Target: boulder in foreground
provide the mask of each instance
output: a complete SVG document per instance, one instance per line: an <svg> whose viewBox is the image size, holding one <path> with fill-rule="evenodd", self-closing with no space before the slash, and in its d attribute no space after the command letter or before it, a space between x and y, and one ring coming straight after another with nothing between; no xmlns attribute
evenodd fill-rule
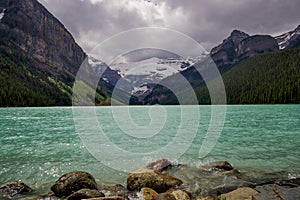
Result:
<svg viewBox="0 0 300 200"><path fill-rule="evenodd" d="M34 190L32 189L24 183L20 181L14 181L0 188L0 194L2 194L6 196L12 197L18 194L22 194L24 193L31 192Z"/></svg>
<svg viewBox="0 0 300 200"><path fill-rule="evenodd" d="M81 189L93 189L97 190L97 185L95 180L92 175L86 172L76 171L77 172L72 172L61 176L51 188L55 195L59 197L65 196L66 197L77 191Z"/></svg>
<svg viewBox="0 0 300 200"><path fill-rule="evenodd" d="M148 169L140 169L138 170L132 171L127 179L127 189L131 191L140 191L142 188L147 187L152 189L159 193L165 192L169 189L178 186L182 185L182 181L174 177L164 174L162 174L156 171Z"/></svg>

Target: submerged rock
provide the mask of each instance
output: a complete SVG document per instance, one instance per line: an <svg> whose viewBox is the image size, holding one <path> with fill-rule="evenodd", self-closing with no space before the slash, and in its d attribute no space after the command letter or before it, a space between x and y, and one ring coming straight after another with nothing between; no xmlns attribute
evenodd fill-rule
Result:
<svg viewBox="0 0 300 200"><path fill-rule="evenodd" d="M86 172L85 172L75 171L77 172L72 172L61 176L51 188L51 189L57 197L68 196L77 191L81 189L96 189L97 191L97 185L95 180L92 175Z"/></svg>
<svg viewBox="0 0 300 200"><path fill-rule="evenodd" d="M158 160L154 162L148 164L147 167L149 169L160 171L166 170L168 168L172 166L172 164L169 160L165 159L161 159L159 160Z"/></svg>
<svg viewBox="0 0 300 200"><path fill-rule="evenodd" d="M85 189L81 189L67 197L67 200L77 200L93 198L100 197L105 197L105 195L101 192L97 190Z"/></svg>
<svg viewBox="0 0 300 200"><path fill-rule="evenodd" d="M213 162L203 166L202 168L207 171L216 172L221 172L234 170L234 169L230 163L226 161L216 161L218 162Z"/></svg>
<svg viewBox="0 0 300 200"><path fill-rule="evenodd" d="M216 198L217 197L221 195L222 194L228 193L235 190L239 188L238 186L222 186L224 187L219 187L208 191L206 195L212 197Z"/></svg>
<svg viewBox="0 0 300 200"><path fill-rule="evenodd" d="M162 174L156 171L148 169L141 169L133 171L132 171L127 179L127 189L131 191L139 191L144 187L148 187L153 189L158 192L164 192L173 187L180 186L182 183L182 181L174 177L164 174Z"/></svg>
<svg viewBox="0 0 300 200"><path fill-rule="evenodd" d="M31 192L34 190L32 189L24 183L20 181L14 181L0 188L0 194L4 194L2 195L12 197L18 194L21 194Z"/></svg>
<svg viewBox="0 0 300 200"><path fill-rule="evenodd" d="M231 192L224 194L223 193L220 197L220 199L233 200L252 200L254 195L258 194L259 193L255 190L251 188L247 187L243 188L239 188Z"/></svg>

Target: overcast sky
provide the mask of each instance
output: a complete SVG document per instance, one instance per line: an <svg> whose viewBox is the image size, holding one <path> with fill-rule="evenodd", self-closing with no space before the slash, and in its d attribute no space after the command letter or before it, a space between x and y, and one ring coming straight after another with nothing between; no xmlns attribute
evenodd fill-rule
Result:
<svg viewBox="0 0 300 200"><path fill-rule="evenodd" d="M199 42L209 51L214 46L218 44L231 33L232 29L238 29L246 32L250 34L263 34L278 35L284 32L295 29L300 23L300 0L39 0L44 6L62 22L73 35L75 39L88 54L95 46L111 36L130 29L142 27L164 27L176 30L188 35Z"/></svg>

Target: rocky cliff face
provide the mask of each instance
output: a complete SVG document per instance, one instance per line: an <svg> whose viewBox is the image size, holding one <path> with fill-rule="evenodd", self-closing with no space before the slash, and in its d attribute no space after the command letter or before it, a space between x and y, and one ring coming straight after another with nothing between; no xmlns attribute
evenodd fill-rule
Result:
<svg viewBox="0 0 300 200"><path fill-rule="evenodd" d="M228 70L232 66L245 59L253 56L257 54L263 53L271 51L275 51L279 49L278 43L277 43L276 39L270 36L266 35L258 35L250 36L242 31L234 30L228 38L224 40L221 44L216 47L212 49L210 54L212 58L215 62L221 72Z"/></svg>
<svg viewBox="0 0 300 200"><path fill-rule="evenodd" d="M236 63L237 57L238 54L237 49L241 41L251 36L243 32L238 30L234 30L228 38L224 40L221 44L216 47L212 49L210 54L213 59L218 67L222 69L227 67Z"/></svg>
<svg viewBox="0 0 300 200"><path fill-rule="evenodd" d="M277 42L273 37L266 35L256 35L249 37L241 41L236 50L237 54L237 61L242 60L246 58L251 57L257 54L273 51L279 50L279 48Z"/></svg>
<svg viewBox="0 0 300 200"><path fill-rule="evenodd" d="M13 42L26 52L26 54L33 58L37 61L39 69L64 81L68 81L70 77L75 76L81 64L86 57L86 55L81 48L75 41L72 36L61 23L36 0L0 0L0 12L2 9L3 16L0 23L0 36L8 39Z"/></svg>

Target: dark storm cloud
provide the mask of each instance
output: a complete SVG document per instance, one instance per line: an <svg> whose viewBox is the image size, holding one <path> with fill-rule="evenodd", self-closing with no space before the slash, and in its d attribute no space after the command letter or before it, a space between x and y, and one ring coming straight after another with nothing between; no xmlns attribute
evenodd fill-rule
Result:
<svg viewBox="0 0 300 200"><path fill-rule="evenodd" d="M209 50L213 46L221 42L224 38L228 36L233 29L239 29L251 34L267 34L276 35L295 28L300 24L300 0L292 0L221 0L159 0L155 1L133 0L86 0L82 1L78 0L40 0L52 13L62 21L74 36L81 46L88 52L97 44L112 35L124 31L134 28L148 26L155 26L171 28L182 32L190 36L200 42Z"/></svg>

